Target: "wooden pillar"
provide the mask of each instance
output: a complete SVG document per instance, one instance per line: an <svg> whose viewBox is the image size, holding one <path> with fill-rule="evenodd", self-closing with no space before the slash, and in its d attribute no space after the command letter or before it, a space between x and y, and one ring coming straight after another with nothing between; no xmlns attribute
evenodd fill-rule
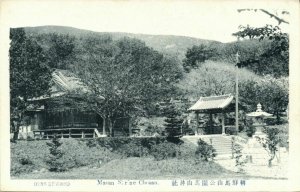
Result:
<svg viewBox="0 0 300 192"><path fill-rule="evenodd" d="M64 124L63 115L63 111L60 112L61 114L60 113L61 117L61 128L63 128Z"/></svg>
<svg viewBox="0 0 300 192"><path fill-rule="evenodd" d="M106 135L105 128L106 130L106 118L103 118L103 129L102 134L105 135Z"/></svg>
<svg viewBox="0 0 300 192"><path fill-rule="evenodd" d="M196 126L195 135L198 135L199 121L199 114L200 113L196 112Z"/></svg>
<svg viewBox="0 0 300 192"><path fill-rule="evenodd" d="M74 128L74 116L73 109L71 109L71 128Z"/></svg>
<svg viewBox="0 0 300 192"><path fill-rule="evenodd" d="M82 138L84 138L84 131L82 131Z"/></svg>
<svg viewBox="0 0 300 192"><path fill-rule="evenodd" d="M210 123L210 131L214 131L212 130L213 128L213 122L212 113L210 111L209 115L210 121L209 119Z"/></svg>
<svg viewBox="0 0 300 192"><path fill-rule="evenodd" d="M35 130L38 130L39 129L38 124L38 114L36 114L34 115L35 121Z"/></svg>
<svg viewBox="0 0 300 192"><path fill-rule="evenodd" d="M69 129L69 138L71 138L71 129Z"/></svg>
<svg viewBox="0 0 300 192"><path fill-rule="evenodd" d="M222 110L222 135L225 135L225 114Z"/></svg>

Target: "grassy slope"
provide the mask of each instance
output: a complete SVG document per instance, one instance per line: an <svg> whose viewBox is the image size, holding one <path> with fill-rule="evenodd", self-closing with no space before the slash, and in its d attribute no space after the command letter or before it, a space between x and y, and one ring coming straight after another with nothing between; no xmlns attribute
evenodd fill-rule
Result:
<svg viewBox="0 0 300 192"><path fill-rule="evenodd" d="M190 160L177 159L173 159L158 161L156 161L152 158L145 157L143 158L136 158L132 157L130 158L113 160L104 165L99 168L83 167L73 169L67 172L59 173L43 172L45 173L36 173L22 174L17 177L12 178L25 179L96 179L160 179L183 178L230 178L243 177L243 175L228 171L223 168L217 164L213 162L202 162L198 164Z"/></svg>
<svg viewBox="0 0 300 192"><path fill-rule="evenodd" d="M213 178L238 177L242 175L226 170L214 162L207 162L197 161L194 156L195 150L195 145L190 145L188 142L181 146L181 154L178 158L174 158L158 161L157 161L151 156L136 158L138 157L127 157L106 151L102 151L94 147L88 148L85 143L74 139L65 139L62 147L67 152L65 155L65 163L70 163L68 159L76 158L78 162L88 160L84 166L76 167L65 172L58 173L47 172L47 166L44 159L49 152L45 140L37 141L20 141L16 144L11 144L11 150L12 154L11 158L12 168L16 174L12 176L12 178L23 179L48 179L52 178L65 179L94 179L98 178L113 179L164 179L177 177L184 178ZM32 164L21 165L19 160L24 158L32 161ZM98 157L102 158L103 154L111 160L100 164ZM73 156L73 154L80 154L80 156Z"/></svg>

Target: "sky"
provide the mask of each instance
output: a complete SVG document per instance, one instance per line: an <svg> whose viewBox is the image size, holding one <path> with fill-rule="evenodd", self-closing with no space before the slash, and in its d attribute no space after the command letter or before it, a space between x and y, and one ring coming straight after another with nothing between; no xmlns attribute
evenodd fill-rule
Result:
<svg viewBox="0 0 300 192"><path fill-rule="evenodd" d="M49 25L57 25L68 26L102 32L123 32L149 34L171 35L175 35L195 37L203 39L215 40L225 42L235 41L236 39L232 34L238 30L239 25L262 26L266 24L278 24L275 20L260 12L237 12L237 8L251 8L254 3L237 3L237 1L167 1L126 1L122 0L108 1L97 1L93 0L87 1L60 1L56 0L50 1L23 0L19 1L14 0L10 1L2 1L1 13L7 18L6 25L10 27L36 26ZM269 4L265 0L265 4L258 4L263 7L267 6L270 11L274 12L280 9L289 7L289 1ZM287 28L285 24L281 24L283 28Z"/></svg>

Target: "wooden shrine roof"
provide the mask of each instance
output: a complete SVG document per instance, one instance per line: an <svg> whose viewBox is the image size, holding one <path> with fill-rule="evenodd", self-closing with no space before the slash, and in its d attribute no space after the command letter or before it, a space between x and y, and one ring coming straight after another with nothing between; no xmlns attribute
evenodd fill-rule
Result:
<svg viewBox="0 0 300 192"><path fill-rule="evenodd" d="M188 109L188 111L203 111L216 110L220 110L225 108L232 102L233 98L234 97L230 94L226 94L228 95L213 96L205 97L200 97L200 98L193 106Z"/></svg>
<svg viewBox="0 0 300 192"><path fill-rule="evenodd" d="M59 97L71 92L75 94L75 93L80 95L81 94L88 93L89 91L88 87L73 73L67 70L56 69L52 74L51 85L50 91L50 95L44 95L37 98L29 99L33 101L38 100L42 100L57 97ZM99 98L104 99L101 95Z"/></svg>

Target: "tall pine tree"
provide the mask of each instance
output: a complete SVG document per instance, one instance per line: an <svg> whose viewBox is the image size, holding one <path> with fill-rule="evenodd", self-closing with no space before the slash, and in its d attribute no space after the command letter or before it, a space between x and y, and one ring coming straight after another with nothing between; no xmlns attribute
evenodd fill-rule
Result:
<svg viewBox="0 0 300 192"><path fill-rule="evenodd" d="M180 111L177 109L175 104L172 101L168 103L166 108L165 111L165 115L166 117L164 127L165 125L165 131L167 136L170 137L180 137L182 134L182 129L181 131L183 120L180 115L181 115Z"/></svg>
<svg viewBox="0 0 300 192"><path fill-rule="evenodd" d="M23 28L10 29L10 38L11 40L9 53L10 59L10 104L11 126L11 132L15 133L14 134L13 139L14 142L18 137L19 129L21 122L24 117L25 112L29 104L28 99L35 97L38 97L47 93L50 87L51 70L47 64L44 53L43 49L34 41L26 36L25 32Z"/></svg>

